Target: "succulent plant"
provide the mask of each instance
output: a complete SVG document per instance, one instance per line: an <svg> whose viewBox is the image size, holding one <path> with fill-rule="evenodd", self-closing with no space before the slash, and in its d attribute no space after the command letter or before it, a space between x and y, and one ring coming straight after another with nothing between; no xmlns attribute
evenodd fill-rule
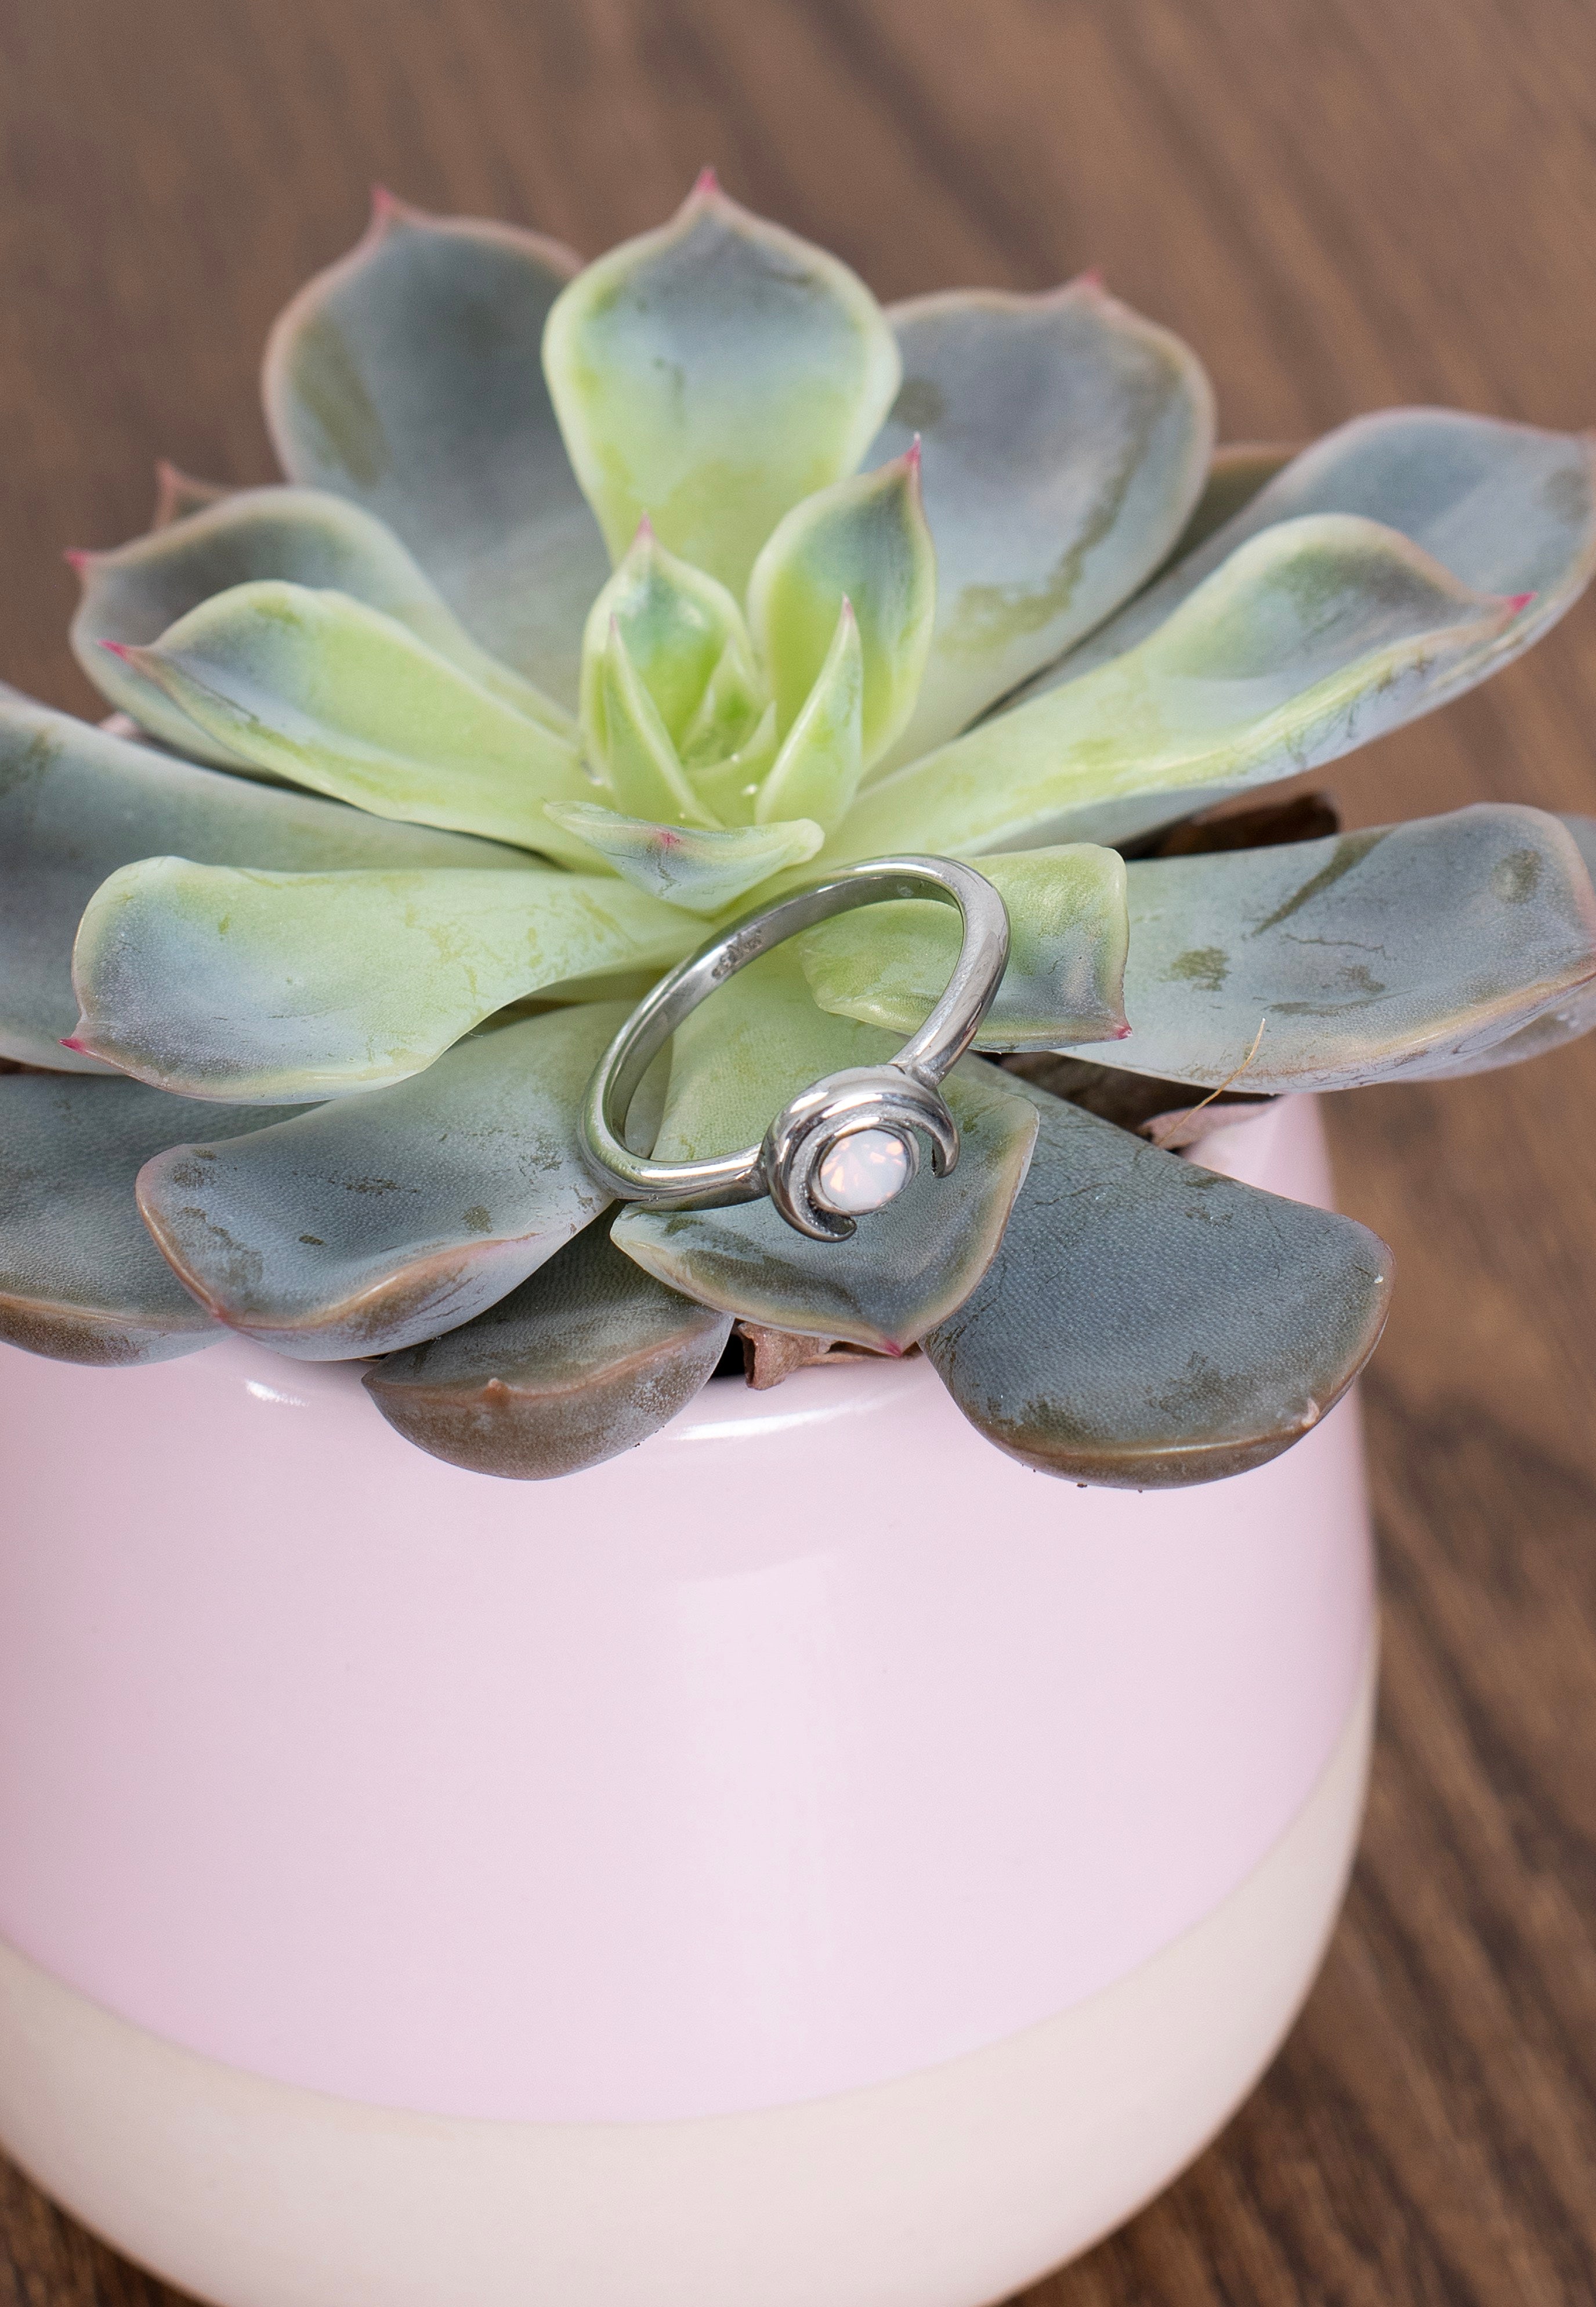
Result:
<svg viewBox="0 0 1596 2307"><path fill-rule="evenodd" d="M421 1446L465 1466L527 1478L590 1465L657 1429L721 1365L735 1322L764 1381L829 1347L925 1352L966 1418L1012 1455L1073 1479L1140 1485L1202 1480L1260 1463L1314 1425L1373 1349L1390 1287L1386 1248L1351 1221L1248 1189L1169 1149L1278 1093L1480 1070L1552 1047L1596 1023L1596 825L1497 804L1343 836L1319 803L1214 811L1440 705L1519 654L1575 599L1596 562L1596 485L1586 441L1437 409L1391 410L1347 425L1303 452L1213 449L1212 394L1193 354L1085 278L1043 295L951 292L884 311L842 262L735 206L707 178L670 223L588 264L518 228L426 217L382 196L363 242L290 304L270 339L264 398L287 484L226 491L168 472L150 534L83 555L74 648L115 711L97 728L13 694L0 706L1 1334L31 1351L101 1365L181 1355L234 1330L292 1357L361 1359L376 1407ZM910 850L975 860L1008 905L1013 956L978 1045L948 1080L964 1154L948 1179L922 1175L842 1246L794 1234L765 1203L694 1212L611 1208L578 1151L581 1091L631 1001L721 919L838 862ZM947 982L957 926L939 906L908 903L837 918L738 975L688 1021L631 1125L671 1160L743 1145L809 1080L891 1054Z"/></svg>

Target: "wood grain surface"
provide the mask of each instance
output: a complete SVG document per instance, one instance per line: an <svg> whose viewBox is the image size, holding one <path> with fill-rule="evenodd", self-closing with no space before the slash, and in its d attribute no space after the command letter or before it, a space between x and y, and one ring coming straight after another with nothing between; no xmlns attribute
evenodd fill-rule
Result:
<svg viewBox="0 0 1596 2307"><path fill-rule="evenodd" d="M1086 265L1196 345L1216 379L1225 437L1301 437L1382 403L1436 400L1564 428L1596 423L1596 11L1584 0L0 0L0 676L80 710L94 706L63 640L74 591L59 549L117 541L144 526L156 456L234 483L270 474L253 375L266 323L296 283L359 234L373 178L424 205L530 222L590 252L663 216L710 158L738 196L841 251L888 298L958 282L1039 288ZM1085 2261L1031 2290L1027 2307L1578 2306L1596 2292L1596 1038L1562 1055L1472 1083L1366 1091L1333 1102L1343 1199L1397 1249L1397 1308L1366 1388L1386 1577L1386 1685L1371 1818L1350 1906L1320 1985L1271 2077L1172 2191ZM1587 602L1532 656L1478 694L1340 766L1330 779L1354 824L1492 798L1596 810L1596 612ZM8 2174L0 2175L0 2307L151 2307L168 2299Z"/></svg>

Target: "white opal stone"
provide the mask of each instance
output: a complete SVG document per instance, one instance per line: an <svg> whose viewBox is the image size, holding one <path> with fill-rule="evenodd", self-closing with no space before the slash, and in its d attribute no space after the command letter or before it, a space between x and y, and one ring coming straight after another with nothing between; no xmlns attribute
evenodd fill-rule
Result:
<svg viewBox="0 0 1596 2307"><path fill-rule="evenodd" d="M838 1137L819 1164L818 1185L828 1207L854 1215L872 1211L889 1202L906 1184L911 1169L907 1147L894 1132L878 1128L862 1128Z"/></svg>

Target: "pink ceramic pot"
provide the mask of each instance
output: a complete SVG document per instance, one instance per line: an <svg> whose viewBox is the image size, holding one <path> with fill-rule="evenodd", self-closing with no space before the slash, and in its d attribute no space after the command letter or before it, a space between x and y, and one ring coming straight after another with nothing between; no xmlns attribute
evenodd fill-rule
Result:
<svg viewBox="0 0 1596 2307"><path fill-rule="evenodd" d="M1088 1491L1027 1471L980 1440L922 1361L807 1370L766 1395L719 1380L641 1450L563 1482L523 1486L464 1473L414 1452L373 1413L350 1367L306 1365L236 1342L132 1373L92 1372L0 1351L0 1423L9 1491L0 1554L0 2134L44 2186L134 2258L227 2307L971 2307L1017 2287L1121 2220L1198 2149L1260 2072L1307 1990L1339 1903L1361 1806L1373 1681L1369 1556L1352 1405L1270 1467L1186 1493ZM1202 1147L1211 1165L1306 1199L1327 1195L1316 1111L1299 1101Z"/></svg>

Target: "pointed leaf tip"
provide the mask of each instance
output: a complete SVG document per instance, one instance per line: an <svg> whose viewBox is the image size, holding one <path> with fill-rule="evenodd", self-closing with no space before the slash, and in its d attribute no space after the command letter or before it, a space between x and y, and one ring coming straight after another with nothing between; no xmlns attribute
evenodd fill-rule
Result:
<svg viewBox="0 0 1596 2307"><path fill-rule="evenodd" d="M1106 279L1101 267L1093 266L1085 270L1076 277L1075 286L1099 291L1106 291Z"/></svg>
<svg viewBox="0 0 1596 2307"><path fill-rule="evenodd" d="M59 1046L81 1054L90 1054L84 1042L75 1036L60 1037Z"/></svg>
<svg viewBox="0 0 1596 2307"><path fill-rule="evenodd" d="M1517 614L1538 598L1536 591L1532 590L1503 596L1506 605L1511 613Z"/></svg>
<svg viewBox="0 0 1596 2307"><path fill-rule="evenodd" d="M721 188L716 167L711 164L703 167L694 184L691 197L698 199L713 197L720 193Z"/></svg>
<svg viewBox="0 0 1596 2307"><path fill-rule="evenodd" d="M95 557L90 550L79 548L68 548L64 551L62 558L73 571L82 578Z"/></svg>
<svg viewBox="0 0 1596 2307"><path fill-rule="evenodd" d="M102 638L98 641L98 646L119 659L135 664L142 653L130 645Z"/></svg>

